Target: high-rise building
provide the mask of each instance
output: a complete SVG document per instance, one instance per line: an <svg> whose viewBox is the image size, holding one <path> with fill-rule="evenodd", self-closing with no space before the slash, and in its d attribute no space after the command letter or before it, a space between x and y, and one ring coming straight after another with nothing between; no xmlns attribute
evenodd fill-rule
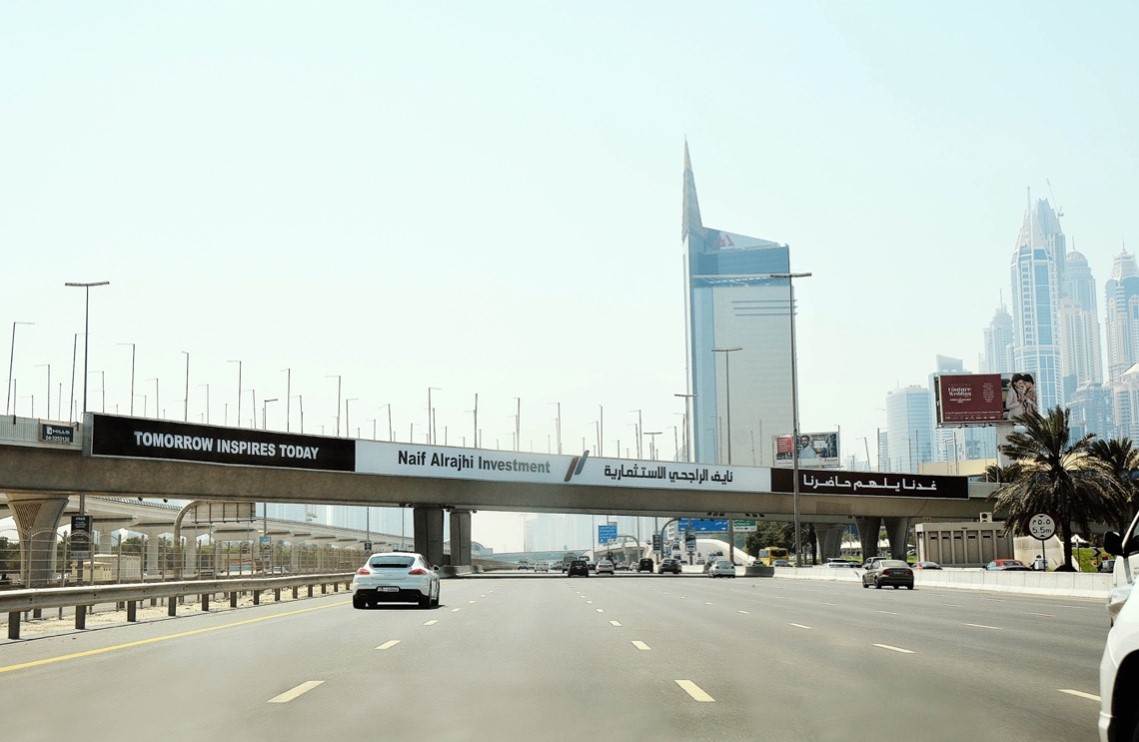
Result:
<svg viewBox="0 0 1139 742"><path fill-rule="evenodd" d="M1025 213L1011 261L1011 272L1014 336L1014 371L1030 373L1034 381L1040 410L1046 410L1064 402L1061 380L1059 313L1061 259L1057 261L1054 250L1062 249L1063 236L1058 230L1058 222L1046 200L1041 200L1035 210L1030 205Z"/></svg>
<svg viewBox="0 0 1139 742"><path fill-rule="evenodd" d="M888 471L918 473L921 463L932 461L933 435L932 396L929 390L921 386L913 385L888 391L886 400L888 465L882 468Z"/></svg>
<svg viewBox="0 0 1139 742"><path fill-rule="evenodd" d="M1013 363L1014 331L1012 318L1003 302L995 311L994 316L989 325L984 331L984 348L981 358L980 369L982 373L1010 373L1014 372Z"/></svg>
<svg viewBox="0 0 1139 742"><path fill-rule="evenodd" d="M791 278L771 278L771 274L790 273L788 245L703 226L688 149L685 142L682 238L686 255L688 373L692 412L691 435L695 461L773 465L774 437L792 433L790 324Z"/></svg>
<svg viewBox="0 0 1139 742"><path fill-rule="evenodd" d="M1105 311L1108 381L1113 385L1119 381L1124 373L1139 361L1139 269L1137 269L1135 256L1123 250L1114 260L1110 278L1105 283Z"/></svg>
<svg viewBox="0 0 1139 742"><path fill-rule="evenodd" d="M1103 369L1095 282L1085 256L1073 249L1067 255L1061 284L1060 323L1062 344L1061 353L1062 382L1065 400L1071 400L1079 387L1103 383Z"/></svg>

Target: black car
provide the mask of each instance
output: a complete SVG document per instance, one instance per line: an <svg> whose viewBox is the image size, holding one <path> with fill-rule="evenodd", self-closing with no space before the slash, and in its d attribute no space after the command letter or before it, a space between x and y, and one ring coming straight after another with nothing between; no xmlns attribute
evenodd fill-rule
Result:
<svg viewBox="0 0 1139 742"><path fill-rule="evenodd" d="M670 573L679 575L681 572L681 565L678 559L667 558L661 561L659 569L660 574Z"/></svg>
<svg viewBox="0 0 1139 742"><path fill-rule="evenodd" d="M637 572L639 573L643 571L646 571L650 573L654 572L654 561L650 558L643 558L638 561Z"/></svg>
<svg viewBox="0 0 1139 742"><path fill-rule="evenodd" d="M877 589L886 586L892 586L895 590L903 586L910 590L914 589L914 576L912 568L904 561L888 559L876 561L875 566L868 568L862 577L862 584L864 588L868 588L872 585Z"/></svg>
<svg viewBox="0 0 1139 742"><path fill-rule="evenodd" d="M573 576L577 575L584 576L589 576L589 570L588 563L584 560L576 559L569 562L568 572L568 576Z"/></svg>

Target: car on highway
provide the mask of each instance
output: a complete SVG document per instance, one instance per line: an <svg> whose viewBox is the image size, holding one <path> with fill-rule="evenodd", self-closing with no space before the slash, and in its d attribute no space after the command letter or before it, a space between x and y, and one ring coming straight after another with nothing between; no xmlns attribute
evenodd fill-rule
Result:
<svg viewBox="0 0 1139 742"><path fill-rule="evenodd" d="M516 569L520 571L530 570L534 569L532 563L528 560L521 560L517 562Z"/></svg>
<svg viewBox="0 0 1139 742"><path fill-rule="evenodd" d="M536 572L549 572L549 563L546 561L539 561L534 564L533 569Z"/></svg>
<svg viewBox="0 0 1139 742"><path fill-rule="evenodd" d="M659 567L659 573L664 574L669 573L678 575L682 572L680 560L674 558L667 558L662 560Z"/></svg>
<svg viewBox="0 0 1139 742"><path fill-rule="evenodd" d="M987 563L984 570L993 571L1031 571L1031 569L1021 561L1014 559L996 559Z"/></svg>
<svg viewBox="0 0 1139 742"><path fill-rule="evenodd" d="M877 556L866 559L860 566L865 569L870 569L875 567L877 563L878 563L888 558L886 557Z"/></svg>
<svg viewBox="0 0 1139 742"><path fill-rule="evenodd" d="M1134 742L1139 739L1139 707L1135 702L1135 692L1139 685L1139 600L1129 600L1139 568L1139 516L1137 516L1123 536L1111 531L1104 536L1104 545L1108 552L1116 556L1111 588L1106 606L1111 622L1100 664L1100 692L1101 706L1098 723L1100 742Z"/></svg>
<svg viewBox="0 0 1139 742"><path fill-rule="evenodd" d="M856 569L860 567L858 563L842 560L829 560L821 566L825 568L834 569Z"/></svg>
<svg viewBox="0 0 1139 742"><path fill-rule="evenodd" d="M421 609L439 605L440 591L440 579L434 567L430 566L421 554L408 552L383 552L370 555L354 576L350 587L353 607L357 609L370 608L381 602L416 602Z"/></svg>
<svg viewBox="0 0 1139 742"><path fill-rule="evenodd" d="M646 571L650 573L654 572L655 566L653 560L650 558L643 558L638 561L637 572Z"/></svg>
<svg viewBox="0 0 1139 742"><path fill-rule="evenodd" d="M711 565L708 571L708 575L713 578L720 577L736 577L736 570L734 565L728 559L717 559Z"/></svg>
<svg viewBox="0 0 1139 742"><path fill-rule="evenodd" d="M783 559L776 559L772 561L771 566L776 567L790 567L794 566L789 560Z"/></svg>
<svg viewBox="0 0 1139 742"><path fill-rule="evenodd" d="M603 558L599 560L598 559L596 572L598 575L603 574L615 574L615 567L613 562L607 558Z"/></svg>
<svg viewBox="0 0 1139 742"><path fill-rule="evenodd" d="M615 570L620 571L630 571L630 566L628 562L621 560L614 563Z"/></svg>
<svg viewBox="0 0 1139 742"><path fill-rule="evenodd" d="M584 560L576 559L569 562L569 565L567 571L567 575L571 577L576 575L581 576L589 576L589 572L588 563Z"/></svg>
<svg viewBox="0 0 1139 742"><path fill-rule="evenodd" d="M930 561L917 561L911 567L916 570L942 570L942 567L938 563Z"/></svg>
<svg viewBox="0 0 1139 742"><path fill-rule="evenodd" d="M890 586L896 589L903 587L912 590L914 586L914 572L907 563L901 560L886 559L878 561L874 567L868 568L862 577L862 587L869 588L872 584L876 589L880 589L884 586Z"/></svg>

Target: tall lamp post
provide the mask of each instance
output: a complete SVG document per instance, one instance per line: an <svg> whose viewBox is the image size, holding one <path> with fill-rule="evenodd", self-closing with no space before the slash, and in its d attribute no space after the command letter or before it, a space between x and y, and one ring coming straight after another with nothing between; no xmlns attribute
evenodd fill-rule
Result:
<svg viewBox="0 0 1139 742"><path fill-rule="evenodd" d="M186 356L185 371L185 380L184 415L184 422L188 422L189 371L190 363L190 356L189 351L180 351Z"/></svg>
<svg viewBox="0 0 1139 742"><path fill-rule="evenodd" d="M349 421L349 403L352 401L358 401L360 398L349 398L344 401L345 436L350 438L351 436Z"/></svg>
<svg viewBox="0 0 1139 742"><path fill-rule="evenodd" d="M675 393L673 396L685 399L685 415L684 420L685 424L684 437L684 443L686 454L685 460L689 462L693 461L693 455L691 449L691 440L689 430L692 418L690 408L691 401L697 396L691 393Z"/></svg>
<svg viewBox="0 0 1139 742"><path fill-rule="evenodd" d="M129 415L134 416L135 381L136 343L118 343L122 346L129 346L132 348L130 395Z"/></svg>
<svg viewBox="0 0 1139 742"><path fill-rule="evenodd" d="M6 402L6 415L11 412L10 404L12 400L12 395L14 352L15 334L17 325L34 325L34 322L14 321L12 325L11 341L10 360L7 395Z"/></svg>
<svg viewBox="0 0 1139 742"><path fill-rule="evenodd" d="M237 405L236 427L241 427L241 416L240 418L241 406L242 378L242 368L243 364L241 360L228 360L229 363L238 363L238 382Z"/></svg>
<svg viewBox="0 0 1139 742"><path fill-rule="evenodd" d="M89 288L94 287L109 285L109 281L102 281L98 282L66 282L64 286L71 287L81 287L85 289L85 328L84 333L85 337L84 356L84 384L82 412L85 414L87 410L87 389L89 334Z"/></svg>
<svg viewBox="0 0 1139 742"><path fill-rule="evenodd" d="M263 422L262 429L267 431L267 406L269 403L278 401L278 398L263 399L263 416L262 414Z"/></svg>
<svg viewBox="0 0 1139 742"><path fill-rule="evenodd" d="M796 563L798 567L803 567L803 560L801 546L800 517L799 449L799 423L797 389L797 370L796 347L794 294L794 279L810 277L812 273L804 272L802 273L787 273L771 274L771 278L788 279L789 302L790 353L793 427L792 436L793 486L794 525L796 552Z"/></svg>
<svg viewBox="0 0 1139 742"><path fill-rule="evenodd" d="M725 358L725 394L727 453L727 461L728 465L732 465L732 441L731 418L730 387L730 354L742 350L742 347L737 346L728 348L712 348L713 353L723 353Z"/></svg>

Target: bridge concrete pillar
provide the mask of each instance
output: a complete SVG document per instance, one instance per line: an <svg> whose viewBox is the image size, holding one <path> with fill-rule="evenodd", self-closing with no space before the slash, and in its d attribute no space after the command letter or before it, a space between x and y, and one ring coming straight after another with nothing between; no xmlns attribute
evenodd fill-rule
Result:
<svg viewBox="0 0 1139 742"><path fill-rule="evenodd" d="M145 580L145 575L155 575L160 572L159 565L160 564L159 557L161 541L160 537L156 535L147 537L142 567Z"/></svg>
<svg viewBox="0 0 1139 742"><path fill-rule="evenodd" d="M882 523L882 517L857 517L855 520L859 530L859 535L862 551L862 556L864 561L873 556L878 556L878 547L879 533Z"/></svg>
<svg viewBox="0 0 1139 742"><path fill-rule="evenodd" d="M25 586L36 587L56 584L53 578L56 573L56 552L57 530L60 518L69 501L68 495L20 493L7 493L7 500L18 532L22 570L22 576Z"/></svg>
<svg viewBox="0 0 1139 742"><path fill-rule="evenodd" d="M841 556L841 551L842 539L846 529L841 525L837 525L822 527L816 525L816 536L819 546L822 558L824 562L828 558L836 558Z"/></svg>
<svg viewBox="0 0 1139 742"><path fill-rule="evenodd" d="M450 564L454 566L471 564L471 511L453 509L450 513Z"/></svg>
<svg viewBox="0 0 1139 742"><path fill-rule="evenodd" d="M443 549L443 511L442 507L425 506L413 508L414 547L416 551L424 556L428 563L432 565L442 565L444 556Z"/></svg>
<svg viewBox="0 0 1139 742"><path fill-rule="evenodd" d="M910 526L910 519L899 517L884 518L887 533L887 537L890 544L891 556L895 559L900 559L905 560L907 552L907 538Z"/></svg>

